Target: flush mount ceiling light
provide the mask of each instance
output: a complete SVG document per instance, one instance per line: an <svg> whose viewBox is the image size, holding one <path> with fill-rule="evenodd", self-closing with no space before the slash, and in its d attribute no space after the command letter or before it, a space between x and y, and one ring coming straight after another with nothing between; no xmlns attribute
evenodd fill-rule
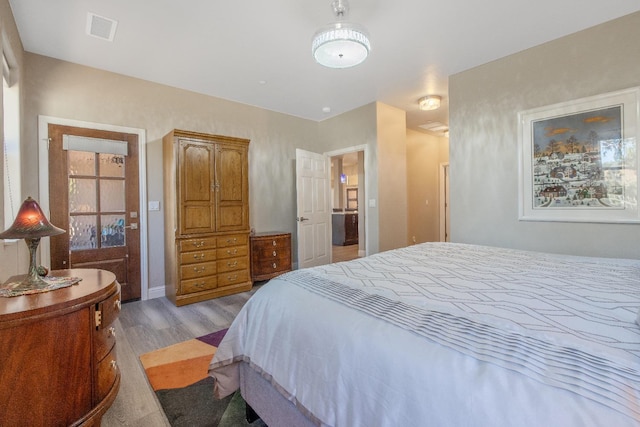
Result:
<svg viewBox="0 0 640 427"><path fill-rule="evenodd" d="M316 32L313 38L312 47L312 52L315 59L321 65L332 68L348 68L359 64L365 60L371 49L370 43L365 30L359 25L345 21L349 7L347 0L335 0L331 3L337 22L336 22L323 27Z"/></svg>
<svg viewBox="0 0 640 427"><path fill-rule="evenodd" d="M441 104L441 97L436 95L431 95L422 97L418 101L420 110L428 111L430 110L434 110L439 108Z"/></svg>

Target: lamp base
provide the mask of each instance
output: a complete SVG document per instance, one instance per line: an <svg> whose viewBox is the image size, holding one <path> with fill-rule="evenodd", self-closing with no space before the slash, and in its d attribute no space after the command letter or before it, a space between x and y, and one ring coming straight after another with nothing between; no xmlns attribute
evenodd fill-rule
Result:
<svg viewBox="0 0 640 427"><path fill-rule="evenodd" d="M21 292L32 290L41 290L46 288L50 285L46 282L36 273L35 275L29 274L21 281L19 285L12 289L14 290L12 291Z"/></svg>
<svg viewBox="0 0 640 427"><path fill-rule="evenodd" d="M24 238L30 253L30 263L28 273L27 275L14 290L15 291L22 292L32 290L41 290L47 288L49 285L38 275L36 257L36 251L40 241L40 237L36 238Z"/></svg>

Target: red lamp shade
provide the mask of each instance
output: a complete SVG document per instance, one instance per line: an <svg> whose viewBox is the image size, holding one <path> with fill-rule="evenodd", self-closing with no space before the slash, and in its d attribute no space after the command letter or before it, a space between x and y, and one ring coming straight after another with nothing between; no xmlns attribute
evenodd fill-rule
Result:
<svg viewBox="0 0 640 427"><path fill-rule="evenodd" d="M0 234L0 239L30 239L56 235L65 233L65 231L53 225L48 221L37 202L29 196L23 203L12 226Z"/></svg>
<svg viewBox="0 0 640 427"><path fill-rule="evenodd" d="M29 270L26 276L14 290L19 291L46 290L48 285L44 280L40 278L37 271L36 258L36 250L42 237L58 235L66 231L52 225L47 219L36 201L29 196L23 203L12 226L0 234L0 239L24 239L29 250L30 256L30 261Z"/></svg>

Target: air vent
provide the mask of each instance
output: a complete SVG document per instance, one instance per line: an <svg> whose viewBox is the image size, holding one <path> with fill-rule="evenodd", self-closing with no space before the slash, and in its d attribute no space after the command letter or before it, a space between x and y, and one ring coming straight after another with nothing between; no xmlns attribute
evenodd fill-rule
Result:
<svg viewBox="0 0 640 427"><path fill-rule="evenodd" d="M419 126L422 129L426 130L430 132L437 133L441 134L447 131L448 131L448 126L440 122L434 121L429 121L424 124Z"/></svg>
<svg viewBox="0 0 640 427"><path fill-rule="evenodd" d="M109 41L113 41L115 34L118 22L112 19L97 15L90 12L87 15L87 26L86 31L88 35L105 40Z"/></svg>

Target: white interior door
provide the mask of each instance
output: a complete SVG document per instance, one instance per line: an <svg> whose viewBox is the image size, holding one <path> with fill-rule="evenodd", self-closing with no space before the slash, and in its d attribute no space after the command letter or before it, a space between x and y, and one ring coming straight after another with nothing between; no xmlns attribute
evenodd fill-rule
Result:
<svg viewBox="0 0 640 427"><path fill-rule="evenodd" d="M329 161L327 156L299 149L296 149L297 214L298 268L304 268L331 263L331 217L330 202Z"/></svg>

